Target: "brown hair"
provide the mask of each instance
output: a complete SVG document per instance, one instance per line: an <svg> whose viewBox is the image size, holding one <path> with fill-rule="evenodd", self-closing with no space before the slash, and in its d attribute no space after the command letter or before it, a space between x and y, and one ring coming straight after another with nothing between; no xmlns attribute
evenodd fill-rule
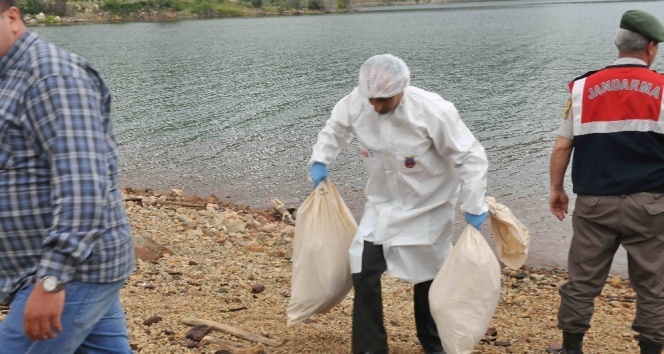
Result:
<svg viewBox="0 0 664 354"><path fill-rule="evenodd" d="M17 6L16 0L0 0L0 11L5 11L11 7L13 6Z"/></svg>

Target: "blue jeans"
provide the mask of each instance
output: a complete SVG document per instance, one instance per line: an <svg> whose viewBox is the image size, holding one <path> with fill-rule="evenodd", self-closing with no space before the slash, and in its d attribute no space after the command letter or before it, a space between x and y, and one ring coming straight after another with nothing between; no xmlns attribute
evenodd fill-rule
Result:
<svg viewBox="0 0 664 354"><path fill-rule="evenodd" d="M123 354L132 353L128 340L126 323L123 309L120 300L119 292L125 280L112 283L66 283L65 288L66 297L63 313L61 318L62 330L55 338L42 341L33 341L27 338L23 325L23 317L26 301L34 286L32 285L19 291L12 301L8 315L0 323L0 352L4 353L29 354L90 354L94 353L115 354Z"/></svg>

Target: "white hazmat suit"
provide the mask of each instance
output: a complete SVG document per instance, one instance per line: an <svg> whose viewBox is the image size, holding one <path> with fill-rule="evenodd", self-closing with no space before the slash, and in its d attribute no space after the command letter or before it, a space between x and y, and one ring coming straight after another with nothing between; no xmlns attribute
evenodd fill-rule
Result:
<svg viewBox="0 0 664 354"><path fill-rule="evenodd" d="M361 70L359 87L338 102L314 146L309 165L317 161L329 166L356 135L368 179L365 190L367 200L361 221L350 250L351 273L361 272L363 244L365 240L382 246L389 274L412 283L417 283L433 279L451 249L454 226L454 213L457 200L461 199L461 209L472 214L482 214L488 210L485 200L488 164L484 149L461 120L455 106L436 94L408 85L408 81L391 86L382 76L363 75ZM388 97L403 92L403 97L395 110L386 114L378 114L368 99L372 97Z"/></svg>

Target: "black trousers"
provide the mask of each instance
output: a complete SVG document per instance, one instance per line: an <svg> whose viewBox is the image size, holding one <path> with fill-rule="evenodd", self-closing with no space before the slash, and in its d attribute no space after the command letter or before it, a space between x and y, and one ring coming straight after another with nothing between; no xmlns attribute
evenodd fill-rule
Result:
<svg viewBox="0 0 664 354"><path fill-rule="evenodd" d="M380 277L387 269L382 245L375 245L370 242L364 242L364 248L362 256L362 269L360 273L353 274L353 281L355 293L354 298L352 336L352 353L387 350L387 335L384 324L381 285ZM428 293L432 280L414 285L414 308L417 336L425 352L443 351L443 348L437 330L436 325L429 308Z"/></svg>

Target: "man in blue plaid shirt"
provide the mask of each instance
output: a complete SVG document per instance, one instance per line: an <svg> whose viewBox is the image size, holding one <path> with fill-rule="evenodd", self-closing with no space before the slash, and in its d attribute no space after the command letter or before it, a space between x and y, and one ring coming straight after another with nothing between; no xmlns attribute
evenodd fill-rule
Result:
<svg viewBox="0 0 664 354"><path fill-rule="evenodd" d="M117 148L110 118L110 94L99 75L86 60L40 40L35 33L28 31L14 0L0 0L0 303L10 303L9 313L0 323L0 353L131 353L124 314L119 297L121 286L134 269L134 253L130 226L118 188Z"/></svg>

